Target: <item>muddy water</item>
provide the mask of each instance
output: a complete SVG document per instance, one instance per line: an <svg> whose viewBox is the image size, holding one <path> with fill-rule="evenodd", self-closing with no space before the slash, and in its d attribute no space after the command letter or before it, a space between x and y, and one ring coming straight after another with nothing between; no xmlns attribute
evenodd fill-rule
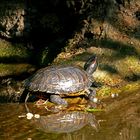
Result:
<svg viewBox="0 0 140 140"><path fill-rule="evenodd" d="M27 112L24 104L0 104L0 140L140 140L140 92L126 93L114 99L109 99L105 101L106 105L106 111L98 113L97 112L93 113L88 113L84 112L80 114L73 113L72 115L68 113L67 115L62 114L54 116L48 117L51 114L44 114L47 116L41 116L41 118L36 120L36 119L27 120L24 116ZM33 108L31 104L28 106L34 110L34 106ZM37 113L36 110L32 113Z"/></svg>

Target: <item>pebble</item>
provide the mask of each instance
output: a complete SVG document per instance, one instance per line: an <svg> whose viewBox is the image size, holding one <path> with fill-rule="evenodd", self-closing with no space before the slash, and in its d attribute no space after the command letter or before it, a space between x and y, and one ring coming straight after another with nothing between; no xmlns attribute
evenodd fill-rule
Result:
<svg viewBox="0 0 140 140"><path fill-rule="evenodd" d="M99 102L98 101L98 98L94 98L93 101L95 103Z"/></svg>
<svg viewBox="0 0 140 140"><path fill-rule="evenodd" d="M40 119L40 115L38 114L34 114L34 117L38 119L39 117Z"/></svg>
<svg viewBox="0 0 140 140"><path fill-rule="evenodd" d="M118 97L118 94L115 93L116 94L112 93L114 94L111 94L112 99L113 98Z"/></svg>
<svg viewBox="0 0 140 140"><path fill-rule="evenodd" d="M27 113L26 116L26 118L30 120L31 118L32 120L33 114L31 113Z"/></svg>

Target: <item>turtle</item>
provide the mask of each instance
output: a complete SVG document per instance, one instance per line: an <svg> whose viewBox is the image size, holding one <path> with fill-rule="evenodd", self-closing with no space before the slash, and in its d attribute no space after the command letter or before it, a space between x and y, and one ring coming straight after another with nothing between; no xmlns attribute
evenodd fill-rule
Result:
<svg viewBox="0 0 140 140"><path fill-rule="evenodd" d="M80 111L63 111L54 114L44 115L40 115L40 117L38 118L33 117L33 119L31 121L34 126L38 129L43 131L47 133L69 133L80 130L81 129L87 125L90 125L94 130L98 131L99 127L98 120L96 120L95 115L92 113Z"/></svg>
<svg viewBox="0 0 140 140"><path fill-rule="evenodd" d="M26 93L25 103L27 102L29 95L30 92L42 92L46 94L50 95L50 101L56 104L61 105L68 105L67 101L63 98L61 97L72 96L77 96L81 94L83 94L87 97L88 97L90 101L93 101L96 94L96 92L93 88L92 85L94 81L92 75L93 73L96 69L98 65L97 58L97 56L93 55L95 56L90 57L85 64L83 70L81 67L69 65L59 65L49 66L42 68L35 72L32 76L25 80L24 84L25 88L28 92L29 93Z"/></svg>

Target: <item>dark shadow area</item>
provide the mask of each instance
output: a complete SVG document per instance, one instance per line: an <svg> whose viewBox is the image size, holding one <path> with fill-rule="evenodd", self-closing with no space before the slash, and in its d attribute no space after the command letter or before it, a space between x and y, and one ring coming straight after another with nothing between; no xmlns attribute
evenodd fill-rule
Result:
<svg viewBox="0 0 140 140"><path fill-rule="evenodd" d="M114 74L118 74L118 71L114 68L111 66L106 64L102 64L101 66L100 64L100 70L108 71L109 73Z"/></svg>
<svg viewBox="0 0 140 140"><path fill-rule="evenodd" d="M134 74L134 73L124 78L126 81L131 82L132 80L132 82L140 80L140 75Z"/></svg>
<svg viewBox="0 0 140 140"><path fill-rule="evenodd" d="M18 56L14 55L16 56L4 57L0 57L0 63L1 63L10 64L8 63L12 64L25 63L32 63L32 62L31 58L27 58Z"/></svg>
<svg viewBox="0 0 140 140"><path fill-rule="evenodd" d="M66 1L62 0L53 0L55 1L47 0L49 1L43 0L39 1L35 0L26 0L26 10L25 8L26 13L25 22L24 20L25 28L25 33L28 33L28 36L26 36L26 41L31 43L33 47L33 51L35 55L34 61L36 61L36 65L40 65L38 61L38 57L41 57L39 56L43 51L44 49L47 50L47 55L45 63L41 64L41 67L44 66L48 65L49 62L50 64L53 60L61 51L65 46L65 44L68 38L73 35L74 31L77 27L80 17L79 15L75 13L73 9L69 8L66 4ZM30 29L28 28L31 27Z"/></svg>
<svg viewBox="0 0 140 140"><path fill-rule="evenodd" d="M12 95L8 95L10 94L6 95L0 96L0 103L18 103L19 101L19 97L16 96L14 92Z"/></svg>
<svg viewBox="0 0 140 140"><path fill-rule="evenodd" d="M123 44L120 42L114 41L110 39L104 39L100 41L99 44L101 48L107 48L112 49L116 51L116 56L113 57L116 57L118 59L125 58L123 57L130 56L135 56L140 57L140 55L135 48L131 45L127 45Z"/></svg>
<svg viewBox="0 0 140 140"><path fill-rule="evenodd" d="M135 12L135 15L138 20L140 20L140 10L139 10Z"/></svg>
<svg viewBox="0 0 140 140"><path fill-rule="evenodd" d="M1 85L1 80L9 79L9 76L12 80L13 81L17 81L17 82L22 80L26 80L24 79L29 78L30 75L31 77L31 73L32 74L37 70L33 70L33 71L30 72L30 71L20 73L14 74L16 75L13 75L9 74L11 75L1 76L0 79L1 77L0 82Z"/></svg>

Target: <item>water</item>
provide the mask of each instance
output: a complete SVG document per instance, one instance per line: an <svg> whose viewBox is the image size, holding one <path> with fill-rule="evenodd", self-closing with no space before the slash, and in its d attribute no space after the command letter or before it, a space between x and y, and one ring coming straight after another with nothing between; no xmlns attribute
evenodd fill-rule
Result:
<svg viewBox="0 0 140 140"><path fill-rule="evenodd" d="M133 92L135 93L127 94L121 96L116 99L112 99L105 101L107 105L105 112L84 114L77 116L74 112L73 115L67 114L67 116L63 114L56 114L56 116L47 117L47 115L53 115L49 114L42 115L40 120L36 119L27 120L26 117L21 117L19 116L24 115L28 112L24 104L10 103L12 104L0 104L0 140L140 140L140 102L139 104L140 98L140 92ZM35 109L33 105L29 103L29 108L32 108L34 114L39 112L39 110ZM61 123L58 123L58 120L61 121ZM49 119L52 117L54 119ZM70 118L69 120L66 118Z"/></svg>

